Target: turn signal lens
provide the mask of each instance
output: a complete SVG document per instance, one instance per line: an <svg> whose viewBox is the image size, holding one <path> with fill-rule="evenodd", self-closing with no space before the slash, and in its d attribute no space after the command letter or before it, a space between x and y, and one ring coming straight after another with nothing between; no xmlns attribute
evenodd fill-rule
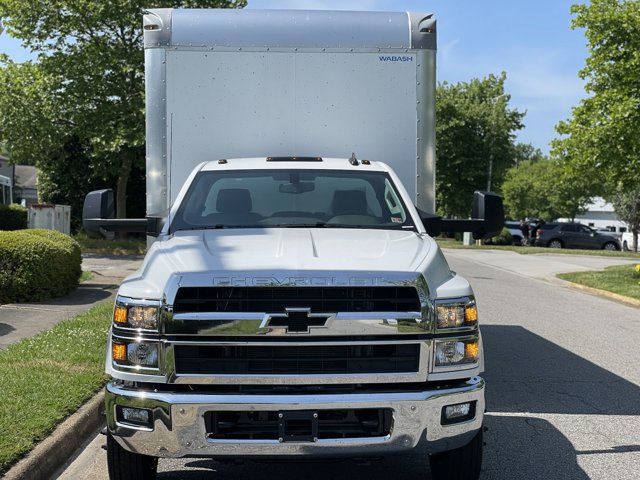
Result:
<svg viewBox="0 0 640 480"><path fill-rule="evenodd" d="M470 324L476 323L478 319L477 307L476 307L475 303L471 304L468 304L465 308L465 323Z"/></svg>
<svg viewBox="0 0 640 480"><path fill-rule="evenodd" d="M113 319L114 323L118 324L123 325L127 323L127 308L123 306L116 306L114 310Z"/></svg>
<svg viewBox="0 0 640 480"><path fill-rule="evenodd" d="M473 342L469 342L465 343L465 358L469 359L473 359L474 362L477 361L479 354L479 345L477 340Z"/></svg>
<svg viewBox="0 0 640 480"><path fill-rule="evenodd" d="M127 348L125 344L113 342L112 345L112 359L118 362L122 362L126 361L127 357Z"/></svg>

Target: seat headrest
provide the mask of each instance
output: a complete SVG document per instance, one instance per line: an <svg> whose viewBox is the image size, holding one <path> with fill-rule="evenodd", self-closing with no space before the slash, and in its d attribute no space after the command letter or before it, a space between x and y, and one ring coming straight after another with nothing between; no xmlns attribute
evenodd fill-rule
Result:
<svg viewBox="0 0 640 480"><path fill-rule="evenodd" d="M367 215L367 206L366 193L362 190L338 190L335 191L332 203L332 210L334 215L353 214Z"/></svg>
<svg viewBox="0 0 640 480"><path fill-rule="evenodd" d="M221 213L249 213L252 209L252 201L249 190L237 188L231 188L229 189L222 189L218 192L216 206L217 211Z"/></svg>

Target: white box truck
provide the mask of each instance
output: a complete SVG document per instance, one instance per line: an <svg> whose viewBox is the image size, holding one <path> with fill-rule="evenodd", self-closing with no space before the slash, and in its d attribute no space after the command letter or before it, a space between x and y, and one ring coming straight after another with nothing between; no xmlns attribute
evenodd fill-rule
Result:
<svg viewBox="0 0 640 480"><path fill-rule="evenodd" d="M383 455L417 451L429 456L434 479L477 479L481 468L484 403L483 358L476 303L470 284L450 269L433 236L440 231L472 231L477 239L498 232L504 224L500 197L477 191L471 220L445 220L435 215L435 130L434 126L436 23L433 15L422 13L157 9L144 14L147 120L147 219L113 219L113 193L106 189L88 194L83 214L87 232L143 229L155 238L139 271L124 281L117 294L107 351L106 371L112 379L106 387L107 445L110 479L154 478L158 457L291 458Z"/></svg>

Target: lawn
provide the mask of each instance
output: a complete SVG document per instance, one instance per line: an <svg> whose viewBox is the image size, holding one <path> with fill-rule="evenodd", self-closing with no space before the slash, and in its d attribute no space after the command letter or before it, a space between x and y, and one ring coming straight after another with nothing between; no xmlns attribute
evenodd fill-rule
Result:
<svg viewBox="0 0 640 480"><path fill-rule="evenodd" d="M146 239L137 237L133 237L124 239L116 239L110 240L101 238L97 239L89 238L85 233L79 233L73 237L80 245L83 253L95 253L121 255L134 254L146 254Z"/></svg>
<svg viewBox="0 0 640 480"><path fill-rule="evenodd" d="M610 266L603 271L594 271L559 274L558 277L564 280L594 288L604 290L635 299L640 300L640 273L635 269L633 265Z"/></svg>
<svg viewBox="0 0 640 480"><path fill-rule="evenodd" d="M459 242L452 239L442 239L438 238L437 241L442 248L459 249L496 250L501 250L512 251L521 254L558 254L577 255L600 256L624 258L640 258L640 253L630 252L598 250L574 249L555 249L540 247L528 247L508 245L476 245L466 246Z"/></svg>
<svg viewBox="0 0 640 480"><path fill-rule="evenodd" d="M50 330L0 350L0 474L30 450L39 441L46 437L61 421L74 412L98 391L105 384L104 363L107 334L111 319L112 304L109 300L80 315L60 323Z"/></svg>

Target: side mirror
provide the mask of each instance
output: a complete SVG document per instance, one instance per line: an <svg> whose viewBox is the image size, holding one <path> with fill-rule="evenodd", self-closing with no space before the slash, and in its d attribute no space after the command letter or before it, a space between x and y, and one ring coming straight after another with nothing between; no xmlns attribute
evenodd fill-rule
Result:
<svg viewBox="0 0 640 480"><path fill-rule="evenodd" d="M472 219L482 219L482 226L476 230L472 230L475 239L488 238L496 236L501 232L504 226L504 210L502 198L496 193L475 191L474 194L474 199L472 211Z"/></svg>
<svg viewBox="0 0 640 480"><path fill-rule="evenodd" d="M103 238L103 233L100 226L96 222L92 222L91 219L111 219L115 217L115 203L113 190L109 189L93 191L86 195L82 211L83 227L89 237L94 238Z"/></svg>
<svg viewBox="0 0 640 480"><path fill-rule="evenodd" d="M164 224L164 217L156 216L156 217L132 219L120 218L115 218L115 206L113 190L109 189L104 189L91 192L86 195L84 203L82 216L83 222L83 227L89 237L94 238L99 238L108 237L116 232L146 233L152 236L158 236Z"/></svg>
<svg viewBox="0 0 640 480"><path fill-rule="evenodd" d="M432 236L438 236L442 231L449 232L471 232L474 239L483 239L490 238L499 234L504 226L504 209L502 199L499 195L489 192L476 191L474 194L474 200L472 210L472 219L443 219L437 215L429 214L418 210L425 229Z"/></svg>

